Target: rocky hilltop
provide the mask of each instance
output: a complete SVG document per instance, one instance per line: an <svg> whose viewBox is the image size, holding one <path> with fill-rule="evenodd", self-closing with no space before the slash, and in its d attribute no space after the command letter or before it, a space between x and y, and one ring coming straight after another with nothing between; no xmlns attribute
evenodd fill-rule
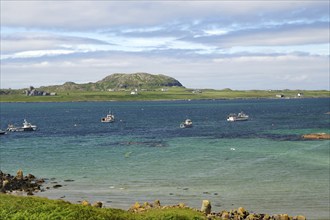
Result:
<svg viewBox="0 0 330 220"><path fill-rule="evenodd" d="M177 80L171 77L164 75L160 74L138 73L129 74L121 73L116 73L110 75L99 81L92 83L79 84L72 82L67 82L62 85L49 86L40 88L44 90L55 91L101 91L112 90L135 89L135 88L142 89L152 89L162 87L171 87L175 86L182 87L184 86Z"/></svg>

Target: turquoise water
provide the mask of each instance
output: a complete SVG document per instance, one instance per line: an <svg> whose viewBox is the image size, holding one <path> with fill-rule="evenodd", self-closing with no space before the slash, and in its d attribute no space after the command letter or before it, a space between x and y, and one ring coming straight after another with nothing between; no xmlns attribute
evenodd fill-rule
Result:
<svg viewBox="0 0 330 220"><path fill-rule="evenodd" d="M24 118L39 126L39 130L35 132L11 133L0 137L0 165L3 172L14 173L20 168L26 173L31 173L39 177L52 178L52 182L63 184L62 188L48 190L37 195L52 198L61 198L73 202L84 200L104 202L105 206L126 209L137 201L141 202L159 200L164 204L175 204L183 202L192 207L199 208L203 199L210 199L214 211L237 208L241 206L256 212L275 213L301 214L313 219L327 219L329 215L329 156L330 141L308 141L300 139L303 133L329 132L330 118L325 113L330 111L329 99L296 99L292 100L230 100L151 102L93 102L71 103L1 103L1 128L10 123L21 124ZM225 119L229 113L243 111L251 116L248 122L229 123ZM100 123L100 118L106 114L110 108L115 113L117 121L112 124ZM180 129L179 125L187 116L193 120L194 127L190 129Z"/></svg>

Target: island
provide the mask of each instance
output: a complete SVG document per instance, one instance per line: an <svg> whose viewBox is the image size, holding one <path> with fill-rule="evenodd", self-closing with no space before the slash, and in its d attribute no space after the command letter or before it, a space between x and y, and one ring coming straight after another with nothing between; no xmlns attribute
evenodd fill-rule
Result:
<svg viewBox="0 0 330 220"><path fill-rule="evenodd" d="M34 88L31 84L28 88L16 89L0 89L0 102L63 102L86 101L140 101L175 100L194 100L217 99L240 99L263 98L283 99L300 98L330 98L330 92L327 90L245 90L234 90L226 88L220 90L210 89L199 89L187 88L177 80L163 74L137 73L114 73L96 82L92 82L80 84L73 82L67 82L62 85L43 86L39 88Z"/></svg>

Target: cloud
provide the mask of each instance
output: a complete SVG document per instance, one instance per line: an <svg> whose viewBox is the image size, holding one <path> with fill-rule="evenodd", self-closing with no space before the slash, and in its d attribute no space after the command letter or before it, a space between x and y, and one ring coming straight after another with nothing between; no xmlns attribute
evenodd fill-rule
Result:
<svg viewBox="0 0 330 220"><path fill-rule="evenodd" d="M1 39L1 53L6 55L18 53L27 53L30 51L34 53L33 51L39 51L46 50L46 51L71 49L80 45L109 45L109 43L102 41L98 39L87 38L82 36L77 37L75 36L70 36L70 34L60 35L56 33L28 32L23 33L19 31L18 33L4 34Z"/></svg>
<svg viewBox="0 0 330 220"><path fill-rule="evenodd" d="M170 57L166 55L151 52L139 53L112 52L89 54L83 57L76 55L67 55L62 59L55 58L39 60L38 63L31 61L29 63L23 60L19 60L8 62L1 66L2 70L2 77L7 79L1 82L1 86L9 88L11 83L20 77L21 82L16 82L16 87L21 88L31 85L38 86L56 84L62 84L67 81L73 81L79 83L94 82L101 79L110 74L118 72L132 73L137 72L162 73L176 78L187 87L192 88L208 88L221 89L225 88L240 89L284 89L289 88L322 89L329 89L328 78L329 74L327 68L329 64L329 56L304 56L292 54L290 55L259 55L243 56L238 54L228 57L211 55L205 56L204 55L186 54L180 57L179 50L177 56Z"/></svg>
<svg viewBox="0 0 330 220"><path fill-rule="evenodd" d="M196 22L200 20L211 19L218 22L223 25L234 22L255 22L261 20L273 20L276 15L282 20L305 19L314 19L321 16L328 16L328 10L329 2L325 1L254 1L151 1L41 1L1 1L1 25L6 26L36 28L73 29L77 30L88 29L99 29L122 26L131 27L156 25L160 23L172 23L178 21L192 21Z"/></svg>
<svg viewBox="0 0 330 220"><path fill-rule="evenodd" d="M295 45L316 44L320 44L329 43L330 36L329 29L329 22L316 22L318 23L306 24L298 24L288 25L289 24L261 27L248 27L245 29L239 29L230 31L228 30L220 30L206 31L206 35L204 36L190 38L186 38L185 40L208 44L217 46L223 48L239 46L280 46Z"/></svg>
<svg viewBox="0 0 330 220"><path fill-rule="evenodd" d="M112 1L14 1L1 1L1 87L21 88L31 85L37 86L63 83L68 80L79 83L99 80L109 74L117 72L140 72L161 73L175 77L188 87L195 88L271 89L283 88L328 89L329 67L329 1L323 1ZM318 80L313 82L315 76Z"/></svg>

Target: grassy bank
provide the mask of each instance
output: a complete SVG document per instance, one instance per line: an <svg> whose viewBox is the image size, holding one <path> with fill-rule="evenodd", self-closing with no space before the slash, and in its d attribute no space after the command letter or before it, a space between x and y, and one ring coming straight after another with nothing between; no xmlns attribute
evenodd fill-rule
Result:
<svg viewBox="0 0 330 220"><path fill-rule="evenodd" d="M172 87L165 91L161 91L161 89L157 89L150 91L138 91L138 95L132 95L130 91L103 91L99 92L73 91L58 92L56 96L26 96L21 93L16 93L0 94L0 102L64 102L87 101L144 101L167 100L189 100L212 99L234 99L243 98L241 99L250 98L278 98L277 95L281 95L285 98L297 98L299 93L304 95L301 97L309 98L326 97L330 97L330 92L325 90L313 91L291 90L273 90L269 91L263 90L251 90L245 91L225 89L226 90L211 90L207 89L203 90L196 90L176 87Z"/></svg>
<svg viewBox="0 0 330 220"><path fill-rule="evenodd" d="M84 206L76 204L71 204L67 202L59 200L50 200L45 198L35 197L28 197L0 194L0 219L36 219L40 220L45 219L70 219L74 220L79 219L95 219L128 220L132 219L136 220L143 219L188 219L206 219L202 213L186 208L153 209L149 211L141 213L133 213L119 209L103 208L97 208L90 206Z"/></svg>

